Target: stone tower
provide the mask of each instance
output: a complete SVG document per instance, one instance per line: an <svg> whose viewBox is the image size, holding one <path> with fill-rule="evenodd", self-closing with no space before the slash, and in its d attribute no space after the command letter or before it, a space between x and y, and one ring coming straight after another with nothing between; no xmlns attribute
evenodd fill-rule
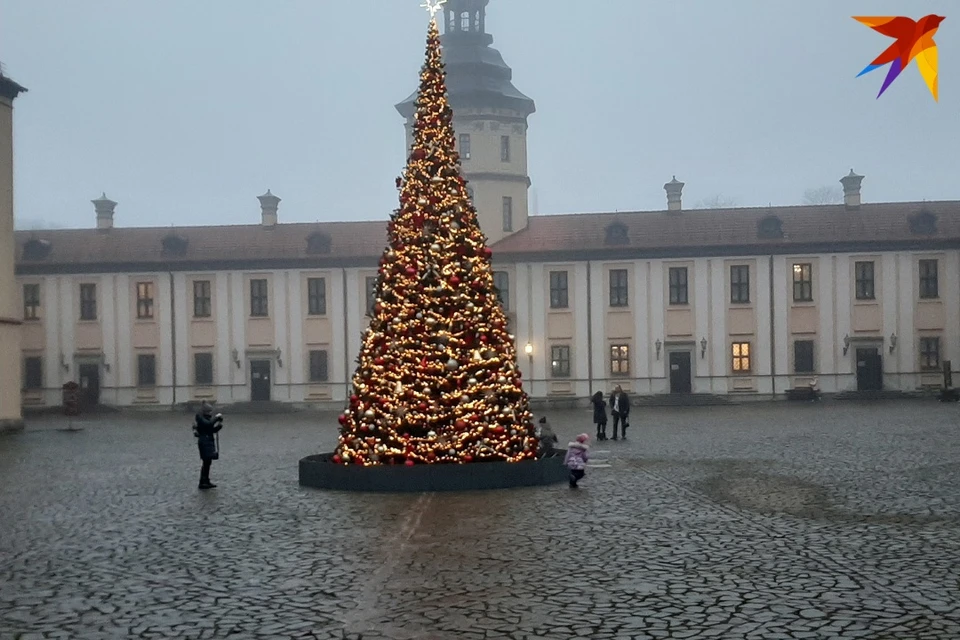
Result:
<svg viewBox="0 0 960 640"><path fill-rule="evenodd" d="M485 16L488 0L448 0L444 7L444 32L441 38L450 101L454 114L454 126L464 174L482 228L490 244L526 227L528 215L528 191L530 184L527 165L527 119L535 110L534 101L517 90L512 83L512 71L497 50L491 47L494 38L486 32ZM395 107L406 120L407 148L411 146L416 96L415 92Z"/></svg>
<svg viewBox="0 0 960 640"><path fill-rule="evenodd" d="M22 372L20 331L23 315L21 292L17 288L15 277L15 251L13 197L13 103L17 96L27 90L5 76L0 68L0 432L22 428L21 390L22 386Z"/></svg>

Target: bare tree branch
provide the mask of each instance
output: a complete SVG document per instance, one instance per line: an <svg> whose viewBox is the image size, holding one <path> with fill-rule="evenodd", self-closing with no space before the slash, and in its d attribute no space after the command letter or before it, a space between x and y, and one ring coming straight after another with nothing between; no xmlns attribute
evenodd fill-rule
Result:
<svg viewBox="0 0 960 640"><path fill-rule="evenodd" d="M838 204L842 202L843 196L841 188L838 186L827 185L819 187L806 189L803 195L802 202L807 205L817 205Z"/></svg>
<svg viewBox="0 0 960 640"><path fill-rule="evenodd" d="M692 207L695 209L718 209L733 208L738 206L737 200L734 198L724 196L719 194L711 197L700 200Z"/></svg>

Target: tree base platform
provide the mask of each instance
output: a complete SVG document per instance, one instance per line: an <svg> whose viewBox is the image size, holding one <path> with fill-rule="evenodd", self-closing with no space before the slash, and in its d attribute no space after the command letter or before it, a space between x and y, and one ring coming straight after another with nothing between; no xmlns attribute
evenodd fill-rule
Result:
<svg viewBox="0 0 960 640"><path fill-rule="evenodd" d="M332 454L309 455L299 461L299 482L300 486L339 491L408 493L415 492L461 492L551 485L568 481L568 470L563 464L562 456L512 463L508 462L476 462L465 464L388 465L367 467L332 463Z"/></svg>

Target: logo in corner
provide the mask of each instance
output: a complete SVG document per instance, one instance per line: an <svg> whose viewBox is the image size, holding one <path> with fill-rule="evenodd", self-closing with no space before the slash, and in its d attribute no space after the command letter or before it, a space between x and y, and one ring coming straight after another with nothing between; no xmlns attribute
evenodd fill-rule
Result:
<svg viewBox="0 0 960 640"><path fill-rule="evenodd" d="M915 59L920 72L936 101L938 101L938 61L937 46L933 38L945 17L932 14L915 21L906 17L854 17L852 18L884 35L897 40L857 75L858 77L890 63L890 68L877 97L878 99L907 66Z"/></svg>

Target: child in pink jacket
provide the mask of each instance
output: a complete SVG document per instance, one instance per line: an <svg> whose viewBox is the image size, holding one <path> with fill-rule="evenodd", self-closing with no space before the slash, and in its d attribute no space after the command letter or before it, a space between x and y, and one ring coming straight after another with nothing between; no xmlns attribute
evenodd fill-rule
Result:
<svg viewBox="0 0 960 640"><path fill-rule="evenodd" d="M569 478L570 487L575 489L578 488L578 481L584 477L585 473L585 468L589 457L588 452L590 447L587 443L589 438L587 434L582 434L577 437L575 441L569 443L564 463L570 471Z"/></svg>

